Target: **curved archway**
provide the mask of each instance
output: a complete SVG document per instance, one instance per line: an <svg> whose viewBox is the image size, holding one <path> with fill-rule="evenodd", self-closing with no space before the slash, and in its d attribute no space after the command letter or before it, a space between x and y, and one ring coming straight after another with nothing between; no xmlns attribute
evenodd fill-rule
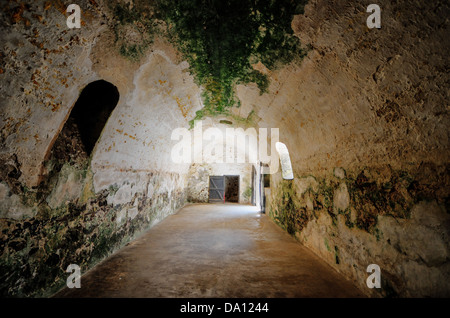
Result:
<svg viewBox="0 0 450 318"><path fill-rule="evenodd" d="M119 101L119 92L116 86L104 80L98 80L87 85L82 91L78 99L73 108L69 118L72 117L78 128L84 148L89 156L92 152L110 115Z"/></svg>
<svg viewBox="0 0 450 318"><path fill-rule="evenodd" d="M290 158L288 150L285 144L281 143L282 142L277 142L276 145L276 149L279 155L281 164L282 174L283 179L287 180L291 180L295 178L294 177Z"/></svg>

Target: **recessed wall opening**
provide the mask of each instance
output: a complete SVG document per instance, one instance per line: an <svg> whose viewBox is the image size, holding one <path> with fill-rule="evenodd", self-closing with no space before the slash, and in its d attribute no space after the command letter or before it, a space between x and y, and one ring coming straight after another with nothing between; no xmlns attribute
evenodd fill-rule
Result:
<svg viewBox="0 0 450 318"><path fill-rule="evenodd" d="M239 203L240 187L240 175L228 175L224 176L209 176L209 198L208 202L212 203L225 202L232 202Z"/></svg>
<svg viewBox="0 0 450 318"><path fill-rule="evenodd" d="M285 144L277 141L276 145L276 149L278 153L280 158L280 162L282 171L282 175L283 179L288 180L293 180L294 178L291 162L289 152Z"/></svg>
<svg viewBox="0 0 450 318"><path fill-rule="evenodd" d="M270 188L270 174L263 174L263 180L264 188Z"/></svg>
<svg viewBox="0 0 450 318"><path fill-rule="evenodd" d="M238 203L239 201L239 176L224 176L225 180L225 202L233 202Z"/></svg>
<svg viewBox="0 0 450 318"><path fill-rule="evenodd" d="M99 80L89 84L84 88L75 104L71 113L69 119L74 122L77 126L83 146L87 154L90 155L96 143L99 138L104 127L110 115L119 101L119 93L117 88L112 84L103 80Z"/></svg>
<svg viewBox="0 0 450 318"><path fill-rule="evenodd" d="M222 176L210 176L209 179L209 196L208 201L209 203L213 203L224 202L224 196L225 188L224 177Z"/></svg>

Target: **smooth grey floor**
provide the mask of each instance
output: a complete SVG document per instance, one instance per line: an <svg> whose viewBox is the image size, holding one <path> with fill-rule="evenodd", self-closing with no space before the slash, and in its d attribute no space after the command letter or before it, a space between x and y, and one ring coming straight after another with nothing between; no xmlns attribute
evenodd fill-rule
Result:
<svg viewBox="0 0 450 318"><path fill-rule="evenodd" d="M169 216L135 241L131 243L92 269L82 276L80 289L63 289L54 297L178 297L195 298L204 297L215 298L330 297L364 297L363 293L328 265L286 233L270 220L268 216L261 214L252 206L232 204L197 204L187 206L174 215Z"/></svg>

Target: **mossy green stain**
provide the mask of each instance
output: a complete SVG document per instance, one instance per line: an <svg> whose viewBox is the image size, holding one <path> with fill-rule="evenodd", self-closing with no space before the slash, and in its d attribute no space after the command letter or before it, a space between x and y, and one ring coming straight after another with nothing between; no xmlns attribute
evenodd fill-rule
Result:
<svg viewBox="0 0 450 318"><path fill-rule="evenodd" d="M340 264L339 251L338 246L335 246L335 263L339 265Z"/></svg>
<svg viewBox="0 0 450 318"><path fill-rule="evenodd" d="M334 192L338 185L334 177L317 179L318 186L315 192L313 188L308 188L304 194L298 194L293 186L282 181L277 185L272 202L272 218L283 228L290 233L300 231L313 217L317 217L321 211L327 211L331 219L331 225L337 227L337 214L344 215L345 225L349 228L357 228L365 231L375 236L378 241L382 239L382 233L377 229L378 215L389 215L396 218L409 218L412 206L423 199L419 196L424 192L423 187L411 173L393 170L389 179L382 182L375 182L374 177L368 177L360 172L355 178L350 177L345 178L350 198L349 208L343 211L335 209L333 202ZM314 206L313 212L308 214L304 208L307 195L313 200ZM442 203L448 205L448 201L441 199ZM298 179L307 177L296 174ZM352 210L355 214L352 220ZM367 168L363 170L372 171Z"/></svg>
<svg viewBox="0 0 450 318"><path fill-rule="evenodd" d="M251 65L261 61L268 69L274 69L293 60L304 56L298 40L293 34L291 27L292 18L296 14L303 13L303 7L306 1L295 2L288 0L180 0L176 1L158 0L158 6L164 20L168 23L169 36L189 62L191 71L195 74L197 84L204 88L202 95L204 108L196 113L195 119L200 119L205 116L213 116L219 114L226 114L231 107L239 107L240 103L233 90L236 84L253 82L257 84L261 92L266 92L269 82L267 76L253 69Z"/></svg>
<svg viewBox="0 0 450 318"><path fill-rule="evenodd" d="M153 17L149 15L149 7L137 5L130 7L120 4L116 4L115 6L110 8L113 12L115 19L113 23L113 29L115 36L115 41L118 46L120 54L131 61L136 62L142 57L149 46L153 41L154 35L158 33L156 26L157 22ZM140 39L134 43L131 43L125 34L121 34L125 27L131 28L138 35Z"/></svg>
<svg viewBox="0 0 450 318"><path fill-rule="evenodd" d="M331 249L328 242L328 240L325 236L324 241L324 243L326 248L330 253L331 251Z"/></svg>
<svg viewBox="0 0 450 318"><path fill-rule="evenodd" d="M278 185L274 199L271 203L272 218L286 231L291 235L295 235L296 233L301 232L308 222L310 217L307 213L306 209L300 206L293 182L290 180L282 180Z"/></svg>
<svg viewBox="0 0 450 318"><path fill-rule="evenodd" d="M249 199L251 197L252 193L252 189L249 185L249 187L247 187L245 191L243 193L244 198Z"/></svg>

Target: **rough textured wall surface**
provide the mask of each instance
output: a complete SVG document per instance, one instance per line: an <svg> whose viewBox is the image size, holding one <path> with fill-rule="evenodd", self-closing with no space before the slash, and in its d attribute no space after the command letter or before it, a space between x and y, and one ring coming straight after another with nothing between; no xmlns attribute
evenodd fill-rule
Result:
<svg viewBox="0 0 450 318"><path fill-rule="evenodd" d="M1 3L1 32L2 40L0 56L1 126L0 233L0 295L5 296L48 296L63 286L67 276L66 269L69 264L79 264L82 273L168 215L177 211L186 203L186 184L189 164L170 165L170 131L177 127L186 127L200 105L198 99L199 90L189 73L183 71L187 64L179 60L177 51L163 39L155 38L138 59L132 59L121 51L121 42L116 37L116 32L127 29L130 23L119 20L109 2L95 1L78 1L82 11L82 28L70 29L66 26L67 6L59 1L10 1ZM117 87L120 95L119 101L107 122L91 156L85 154L78 132L70 122L69 114L83 88L88 84L99 79L106 80Z"/></svg>
<svg viewBox="0 0 450 318"><path fill-rule="evenodd" d="M295 17L292 24L295 34L311 49L301 65L292 65L272 73L269 94L259 96L252 86L240 87L243 105L252 105L261 119L260 126L281 126L280 139L289 149L296 179L292 182L280 180L280 176L272 176L271 215L286 230L325 259L335 268L357 282L362 290L373 296L450 296L448 281L450 276L449 251L449 194L448 99L449 95L448 74L448 3L439 1L423 2L402 2L378 1L382 11L382 29L367 29L366 22L368 1L357 2L312 0L305 8L305 14ZM381 267L382 289L369 289L366 285L366 267L373 262Z"/></svg>
<svg viewBox="0 0 450 318"><path fill-rule="evenodd" d="M236 164L232 166L225 164L193 164L190 169L187 191L187 199L191 202L208 202L209 196L209 176L219 176L230 175L239 176L239 203L244 204L251 204L252 186L251 182L252 180L252 164Z"/></svg>
<svg viewBox="0 0 450 318"><path fill-rule="evenodd" d="M105 23L101 16L101 10L94 2L82 1L78 3L86 14L83 29L69 29L66 24L67 14L65 4L59 1L27 1L21 2L9 1L1 3L1 35L2 39L1 56L1 83L0 90L2 110L0 115L1 125L1 154L15 154L21 166L21 174L18 179L29 187L36 186L42 177L42 164L65 121L82 88L91 81L98 79L92 71L92 62L89 57L99 32L105 29Z"/></svg>
<svg viewBox="0 0 450 318"><path fill-rule="evenodd" d="M46 165L48 174L43 182L35 189L10 189L6 183L0 183L2 191L0 199L2 203L0 253L0 265L1 273L0 294L5 297L49 296L66 285L66 269L69 264L77 264L84 272L158 222L184 205L186 201L185 184L181 175L176 173L160 172L132 173L123 170L121 177L113 173L116 181L106 189L95 191L94 177L89 158L77 141L80 137L66 125L57 140Z"/></svg>

